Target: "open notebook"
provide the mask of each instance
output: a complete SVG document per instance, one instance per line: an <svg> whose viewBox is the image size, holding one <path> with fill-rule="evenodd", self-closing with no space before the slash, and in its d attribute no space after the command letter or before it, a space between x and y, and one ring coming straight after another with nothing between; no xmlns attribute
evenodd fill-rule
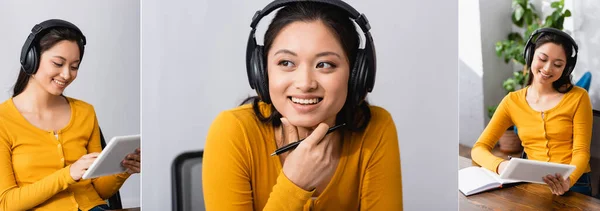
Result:
<svg viewBox="0 0 600 211"><path fill-rule="evenodd" d="M506 184L522 182L528 182L532 183L545 184L542 178L547 175L551 175L557 173L561 174L564 179L568 178L575 169L576 167L573 165L554 163L516 158L512 158L506 167L500 175L482 167L469 167L459 170L459 190L467 196L492 189L499 188Z"/></svg>
<svg viewBox="0 0 600 211"><path fill-rule="evenodd" d="M489 170L482 167L478 167L472 166L459 170L459 189L463 194L467 196L482 192L493 189L500 188L506 184L521 182L516 180L501 179L499 175Z"/></svg>

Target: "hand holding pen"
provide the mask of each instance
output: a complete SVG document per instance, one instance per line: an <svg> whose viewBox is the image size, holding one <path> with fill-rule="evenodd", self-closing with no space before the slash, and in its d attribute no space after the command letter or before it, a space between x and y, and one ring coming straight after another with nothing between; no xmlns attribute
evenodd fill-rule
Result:
<svg viewBox="0 0 600 211"><path fill-rule="evenodd" d="M312 133L296 146L294 151L288 154L283 164L283 174L293 183L305 190L309 191L313 190L326 179L331 177L335 171L339 157L335 158L334 145L340 139L336 140L336 136L327 135L329 127L326 123L320 123L312 132ZM282 128L286 139L293 143L299 141L297 126L291 125L287 118L282 118Z"/></svg>

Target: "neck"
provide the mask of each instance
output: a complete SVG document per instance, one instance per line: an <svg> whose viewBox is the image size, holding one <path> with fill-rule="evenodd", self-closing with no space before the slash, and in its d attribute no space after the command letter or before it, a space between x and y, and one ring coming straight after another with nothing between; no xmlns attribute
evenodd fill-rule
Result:
<svg viewBox="0 0 600 211"><path fill-rule="evenodd" d="M63 96L59 96L53 95L44 90L38 84L32 80L30 80L23 92L14 98L19 98L19 102L24 102L19 106L23 109L28 111L37 113L41 111L49 110L52 108L62 104L65 100Z"/></svg>
<svg viewBox="0 0 600 211"><path fill-rule="evenodd" d="M548 95L553 94L557 92L552 86L552 84L546 84L532 83L531 87L530 85L530 90L536 94L538 96Z"/></svg>

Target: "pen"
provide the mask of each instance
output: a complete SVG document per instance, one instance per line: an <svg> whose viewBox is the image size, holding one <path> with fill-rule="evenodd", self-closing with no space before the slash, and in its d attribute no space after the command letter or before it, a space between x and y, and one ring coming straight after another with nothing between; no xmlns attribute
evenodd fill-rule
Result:
<svg viewBox="0 0 600 211"><path fill-rule="evenodd" d="M281 154L288 151L296 148L301 142L305 140L306 139L302 139L302 140L297 141L282 147L278 149L273 153L270 155L272 156ZM337 125L328 129L326 135L346 125L344 122L343 124Z"/></svg>

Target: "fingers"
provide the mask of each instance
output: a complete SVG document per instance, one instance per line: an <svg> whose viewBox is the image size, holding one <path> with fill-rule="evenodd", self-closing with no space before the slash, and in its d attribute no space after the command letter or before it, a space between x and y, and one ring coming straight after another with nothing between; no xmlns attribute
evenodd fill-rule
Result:
<svg viewBox="0 0 600 211"><path fill-rule="evenodd" d="M282 128L284 132L284 137L283 135L284 140L288 143L290 143L298 141L298 131L296 127L289 123L289 121L284 117L285 118L280 118L280 119L282 123Z"/></svg>
<svg viewBox="0 0 600 211"><path fill-rule="evenodd" d="M324 138L329 128L329 126L328 125L324 123L320 123L305 140L304 142L307 142L307 144L315 146L319 144Z"/></svg>
<svg viewBox="0 0 600 211"><path fill-rule="evenodd" d="M568 181L563 179L561 175L559 174L555 174L557 175L548 175L543 178L544 182L548 184L550 188L552 193L556 195L562 195L566 192L568 191L569 187Z"/></svg>
<svg viewBox="0 0 600 211"><path fill-rule="evenodd" d="M140 154L136 153L131 153L133 154L128 154L125 158L124 160L131 160L139 162L141 161L141 157Z"/></svg>
<svg viewBox="0 0 600 211"><path fill-rule="evenodd" d="M552 177L552 175L548 175L543 178L543 179L546 184L548 184L549 187L552 193L556 195L557 194L555 190L556 190L556 186L553 181L551 177Z"/></svg>

